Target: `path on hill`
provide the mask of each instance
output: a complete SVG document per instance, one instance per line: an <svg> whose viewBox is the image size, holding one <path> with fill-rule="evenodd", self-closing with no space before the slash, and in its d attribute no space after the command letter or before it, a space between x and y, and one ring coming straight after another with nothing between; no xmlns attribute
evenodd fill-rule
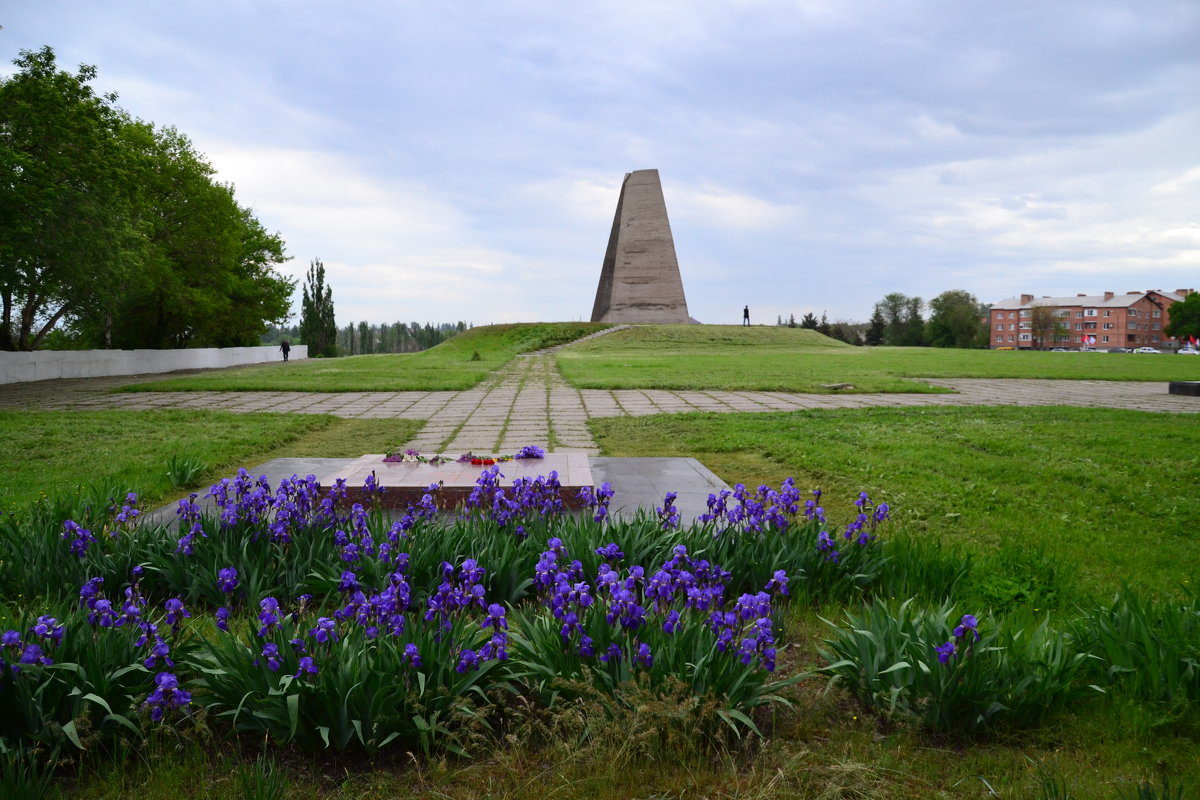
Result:
<svg viewBox="0 0 1200 800"><path fill-rule="evenodd" d="M0 386L0 410L141 409L208 409L241 412L326 413L349 418L400 418L428 421L409 446L423 452L513 452L529 443L564 451L598 452L586 424L590 418L704 411L732 413L878 407L979 406L1071 406L1139 410L1166 413L1200 413L1200 399L1171 395L1163 382L1132 382L1018 379L929 379L927 383L954 389L956 394L805 394L746 391L585 390L568 387L554 365L554 348L518 356L477 386L466 391L309 393L297 392L156 392L108 394L107 389L156 376L46 381Z"/></svg>

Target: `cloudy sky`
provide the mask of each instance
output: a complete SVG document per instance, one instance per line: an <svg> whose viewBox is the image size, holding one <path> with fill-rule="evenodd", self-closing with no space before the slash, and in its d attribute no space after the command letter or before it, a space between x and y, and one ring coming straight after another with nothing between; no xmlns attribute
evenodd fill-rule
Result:
<svg viewBox="0 0 1200 800"><path fill-rule="evenodd" d="M0 69L10 73L19 50L51 45L64 69L96 65L97 83L133 115L186 132L267 228L280 232L292 257L283 271L301 277L314 257L325 262L340 325L356 320L490 322L589 319L622 175L637 168L660 170L690 312L703 323L738 323L744 303L762 323L794 312L865 321L875 301L893 291L930 298L947 289L966 289L988 303L1025 292L1048 295L1200 286L1200 2L1165 0L954 0L614 0L576 3L559 0L341 0L111 0L0 2Z"/></svg>

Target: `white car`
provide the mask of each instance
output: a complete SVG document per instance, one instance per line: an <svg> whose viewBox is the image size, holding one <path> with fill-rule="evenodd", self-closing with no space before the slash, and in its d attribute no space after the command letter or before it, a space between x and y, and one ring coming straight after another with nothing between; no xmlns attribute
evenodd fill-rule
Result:
<svg viewBox="0 0 1200 800"><path fill-rule="evenodd" d="M1152 347L1140 347L1133 350L1134 353L1141 354L1160 354L1161 351Z"/></svg>
<svg viewBox="0 0 1200 800"><path fill-rule="evenodd" d="M1189 348L1184 348L1177 351L1177 354L1188 355L1200 355L1200 350Z"/></svg>

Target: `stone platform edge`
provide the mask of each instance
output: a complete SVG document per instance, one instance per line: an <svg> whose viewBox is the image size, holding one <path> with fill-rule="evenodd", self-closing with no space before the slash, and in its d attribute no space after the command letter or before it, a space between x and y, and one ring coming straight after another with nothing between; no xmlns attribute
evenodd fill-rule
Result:
<svg viewBox="0 0 1200 800"><path fill-rule="evenodd" d="M489 465L458 462L453 460L437 464L425 462L385 462L383 454L367 454L319 479L322 486L333 486L338 479L345 482L347 502L365 504L368 499L364 486L369 476L374 475L376 484L384 488L381 505L387 508L404 508L418 503L429 493L439 509L450 510L465 502L476 487L480 474L494 466L500 469L502 487L509 488L515 480L545 478L555 473L560 486L559 497L567 508L578 508L582 505L578 497L580 488L594 486L587 453L567 453L548 453L541 459L517 459ZM438 490L429 492L435 484Z"/></svg>

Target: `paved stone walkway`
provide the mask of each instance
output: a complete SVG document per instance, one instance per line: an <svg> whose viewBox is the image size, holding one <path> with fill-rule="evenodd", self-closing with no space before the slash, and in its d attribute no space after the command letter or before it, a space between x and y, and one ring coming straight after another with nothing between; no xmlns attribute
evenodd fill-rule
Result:
<svg viewBox="0 0 1200 800"><path fill-rule="evenodd" d="M148 376L44 381L0 386L0 410L129 409L215 409L242 412L323 413L352 418L402 418L428 421L409 446L424 452L512 452L530 443L560 451L599 452L586 426L590 418L686 412L757 412L844 408L1013 405L1018 406L1073 406L1124 409L1169 413L1200 413L1200 399L1168 394L1166 383L1056 380L976 379L930 379L927 383L954 389L955 394L800 394L773 392L630 390L580 390L569 387L555 369L552 349L518 357L478 386L465 391L308 393L292 392L158 392L110 394L107 390Z"/></svg>

